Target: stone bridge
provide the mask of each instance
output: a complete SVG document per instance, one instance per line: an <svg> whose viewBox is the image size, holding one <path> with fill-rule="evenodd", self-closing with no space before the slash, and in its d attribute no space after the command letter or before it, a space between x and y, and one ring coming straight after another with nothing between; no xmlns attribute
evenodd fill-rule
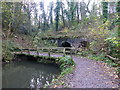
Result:
<svg viewBox="0 0 120 90"><path fill-rule="evenodd" d="M90 40L86 38L61 38L57 39L58 46L61 47L74 47L78 48L83 47L89 47Z"/></svg>

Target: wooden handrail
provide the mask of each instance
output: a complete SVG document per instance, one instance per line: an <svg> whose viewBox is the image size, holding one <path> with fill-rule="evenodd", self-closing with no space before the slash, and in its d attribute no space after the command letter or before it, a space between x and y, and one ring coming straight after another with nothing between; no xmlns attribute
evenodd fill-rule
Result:
<svg viewBox="0 0 120 90"><path fill-rule="evenodd" d="M25 53L30 54L32 54L29 52L34 51L37 53L35 54L39 56L39 54L40 56L39 51L46 52L48 52L48 54L49 57L52 55L50 54L55 52L56 53L60 52L58 53L63 53L63 55L66 55L66 53L69 53L72 59L72 55L73 51L75 51L79 50L74 47L43 47L37 48L38 47L34 48L21 48L21 54Z"/></svg>
<svg viewBox="0 0 120 90"><path fill-rule="evenodd" d="M77 49L73 47L72 48L70 47L49 47L51 48L45 47L40 47L42 48L37 48L38 50L45 49L65 49L63 48L68 49ZM30 51L34 50L33 51L35 50L36 52L36 48L26 48L22 48L22 50L28 50L29 49Z"/></svg>

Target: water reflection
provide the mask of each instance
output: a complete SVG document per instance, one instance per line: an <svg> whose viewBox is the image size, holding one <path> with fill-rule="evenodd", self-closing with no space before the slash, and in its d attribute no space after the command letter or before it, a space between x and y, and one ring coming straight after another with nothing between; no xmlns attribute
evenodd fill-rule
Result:
<svg viewBox="0 0 120 90"><path fill-rule="evenodd" d="M2 74L3 79L2 84L3 82L3 88L40 88L44 86L45 84L49 84L52 80L52 79L57 77L58 74L60 74L60 69L57 67L53 65L45 65L35 62L28 61L24 60L26 61L17 62L5 65L4 67L3 65L3 76Z"/></svg>

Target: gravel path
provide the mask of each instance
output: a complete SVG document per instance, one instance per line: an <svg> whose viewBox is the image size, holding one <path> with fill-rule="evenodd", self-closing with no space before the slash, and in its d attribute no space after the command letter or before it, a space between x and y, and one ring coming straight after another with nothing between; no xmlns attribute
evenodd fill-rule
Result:
<svg viewBox="0 0 120 90"><path fill-rule="evenodd" d="M74 88L118 88L118 81L117 83L118 79L117 81L118 78L115 74L114 76L114 72L110 72L109 70L111 69L107 67L105 69L104 66L102 64L103 62L92 60L84 58L82 58L74 56L73 58L76 64L76 67L73 73L74 74L71 74L69 82L70 86Z"/></svg>
<svg viewBox="0 0 120 90"><path fill-rule="evenodd" d="M71 88L117 88L119 87L118 83L119 85L118 81L118 77L114 71L115 70L113 70L110 68L106 66L105 65L104 63L100 61L92 60L88 59L75 56L73 56L73 59L76 64L76 65L75 69L73 73L66 76L69 78L67 81L66 81ZM59 55L53 54L51 56L57 57L61 57L63 55ZM41 54L40 55L46 56L49 54ZM34 54L36 53L31 53Z"/></svg>

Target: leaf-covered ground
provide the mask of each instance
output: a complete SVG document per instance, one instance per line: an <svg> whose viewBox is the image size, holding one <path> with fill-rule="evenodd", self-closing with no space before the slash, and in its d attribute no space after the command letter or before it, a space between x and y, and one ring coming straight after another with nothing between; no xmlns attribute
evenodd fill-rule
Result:
<svg viewBox="0 0 120 90"><path fill-rule="evenodd" d="M100 61L97 61L84 58L76 57L74 55L74 60L76 64L76 67L73 73L73 74L68 75L69 79L69 87L78 88L117 88L119 87L118 83L119 85L118 79L119 79L117 74L116 74L114 69L109 67L104 63Z"/></svg>

